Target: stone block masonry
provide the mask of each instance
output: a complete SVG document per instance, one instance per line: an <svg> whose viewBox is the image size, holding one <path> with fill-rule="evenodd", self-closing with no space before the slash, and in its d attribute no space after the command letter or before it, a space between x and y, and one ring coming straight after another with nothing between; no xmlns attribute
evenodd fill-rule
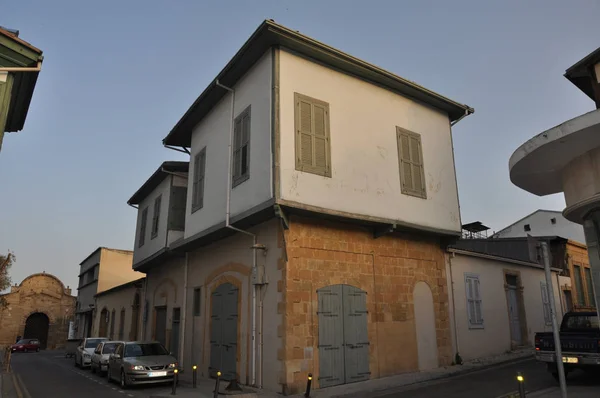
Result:
<svg viewBox="0 0 600 398"><path fill-rule="evenodd" d="M284 363L284 370L279 378L284 394L293 394L302 391L309 373L315 374L313 386L319 388L319 338L317 290L325 286L344 284L355 286L367 292L369 355L369 365L372 379L419 370L419 357L415 321L413 291L415 284L420 281L425 282L431 290L433 298L437 354L439 366L449 365L452 360L452 351L445 266L445 254L438 237L404 233L395 233L375 239L372 230L354 225L293 216L289 220L289 228L283 232L286 258L281 260L282 281L277 288L284 293L284 300L278 307L278 311L283 318L282 327L283 345L278 356Z"/></svg>

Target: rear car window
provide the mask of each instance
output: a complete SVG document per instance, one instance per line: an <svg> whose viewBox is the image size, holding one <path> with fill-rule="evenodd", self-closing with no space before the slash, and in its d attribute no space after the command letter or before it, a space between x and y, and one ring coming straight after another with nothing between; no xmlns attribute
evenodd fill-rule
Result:
<svg viewBox="0 0 600 398"><path fill-rule="evenodd" d="M109 344L104 344L103 351L102 349L102 354L110 354L114 353L117 345L116 343L107 343Z"/></svg>
<svg viewBox="0 0 600 398"><path fill-rule="evenodd" d="M102 339L88 339L85 344L85 348L95 348L97 347L99 343L103 341Z"/></svg>
<svg viewBox="0 0 600 398"><path fill-rule="evenodd" d="M600 328L600 324L597 315L572 315L567 317L565 325L564 324L565 329L576 330L588 330L593 329L597 330Z"/></svg>

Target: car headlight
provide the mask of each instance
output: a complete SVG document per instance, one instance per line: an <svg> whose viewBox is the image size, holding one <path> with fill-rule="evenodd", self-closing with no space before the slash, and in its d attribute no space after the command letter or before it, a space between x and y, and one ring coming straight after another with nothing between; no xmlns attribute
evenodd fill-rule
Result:
<svg viewBox="0 0 600 398"><path fill-rule="evenodd" d="M90 358L91 357L90 354L84 353L83 356L85 358Z"/></svg>
<svg viewBox="0 0 600 398"><path fill-rule="evenodd" d="M172 363L168 365L168 368L173 369L177 367L177 363Z"/></svg>
<svg viewBox="0 0 600 398"><path fill-rule="evenodd" d="M134 365L133 367L132 365L132 370L138 371L145 370L145 367L140 365Z"/></svg>

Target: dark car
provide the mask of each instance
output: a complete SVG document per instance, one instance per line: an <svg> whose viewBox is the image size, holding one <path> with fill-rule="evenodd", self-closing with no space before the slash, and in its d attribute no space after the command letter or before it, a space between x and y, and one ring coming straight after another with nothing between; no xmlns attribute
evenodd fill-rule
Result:
<svg viewBox="0 0 600 398"><path fill-rule="evenodd" d="M11 350L13 353L16 352L39 352L40 350L40 341L37 339L20 339L16 344L12 345Z"/></svg>

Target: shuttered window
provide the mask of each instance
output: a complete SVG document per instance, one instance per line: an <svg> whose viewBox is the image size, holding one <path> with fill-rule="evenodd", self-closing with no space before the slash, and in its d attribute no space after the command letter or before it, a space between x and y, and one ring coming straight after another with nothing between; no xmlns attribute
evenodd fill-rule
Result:
<svg viewBox="0 0 600 398"><path fill-rule="evenodd" d="M588 306L594 307L596 306L595 301L594 294L592 277L590 268L585 267L584 269L586 286L587 290Z"/></svg>
<svg viewBox="0 0 600 398"><path fill-rule="evenodd" d="M232 183L232 188L249 179L250 153L251 112L250 105L235 119L234 127L233 158Z"/></svg>
<svg viewBox="0 0 600 398"><path fill-rule="evenodd" d="M546 283L544 282L540 282L542 299L543 309L544 320L546 325L552 325L551 310L550 304L548 287Z"/></svg>
<svg viewBox="0 0 600 398"><path fill-rule="evenodd" d="M469 328L484 328L484 323L482 311L482 303L480 285L479 276L472 274L465 274L465 285L467 304L467 311Z"/></svg>
<svg viewBox="0 0 600 398"><path fill-rule="evenodd" d="M195 155L194 160L194 167L192 199L192 213L202 208L203 207L204 191L205 170L206 164L206 147L204 147L199 153Z"/></svg>
<svg viewBox="0 0 600 398"><path fill-rule="evenodd" d="M154 239L158 234L158 233L160 214L162 195L160 195L155 199L154 204L154 209L152 222L151 239Z"/></svg>
<svg viewBox="0 0 600 398"><path fill-rule="evenodd" d="M576 292L577 296L577 304L580 306L584 306L586 305L583 285L581 272L581 268L578 264L573 266Z"/></svg>
<svg viewBox="0 0 600 398"><path fill-rule="evenodd" d="M296 170L319 175L327 177L331 177L331 154L329 108L329 104L320 100L314 99L295 92L295 142Z"/></svg>
<svg viewBox="0 0 600 398"><path fill-rule="evenodd" d="M421 139L421 135L396 126L399 164L400 171L401 193L422 198L427 198L426 191Z"/></svg>
<svg viewBox="0 0 600 398"><path fill-rule="evenodd" d="M138 247L142 247L145 243L145 238L147 225L148 211L148 207L146 207L142 210L141 219L139 237L138 243Z"/></svg>

